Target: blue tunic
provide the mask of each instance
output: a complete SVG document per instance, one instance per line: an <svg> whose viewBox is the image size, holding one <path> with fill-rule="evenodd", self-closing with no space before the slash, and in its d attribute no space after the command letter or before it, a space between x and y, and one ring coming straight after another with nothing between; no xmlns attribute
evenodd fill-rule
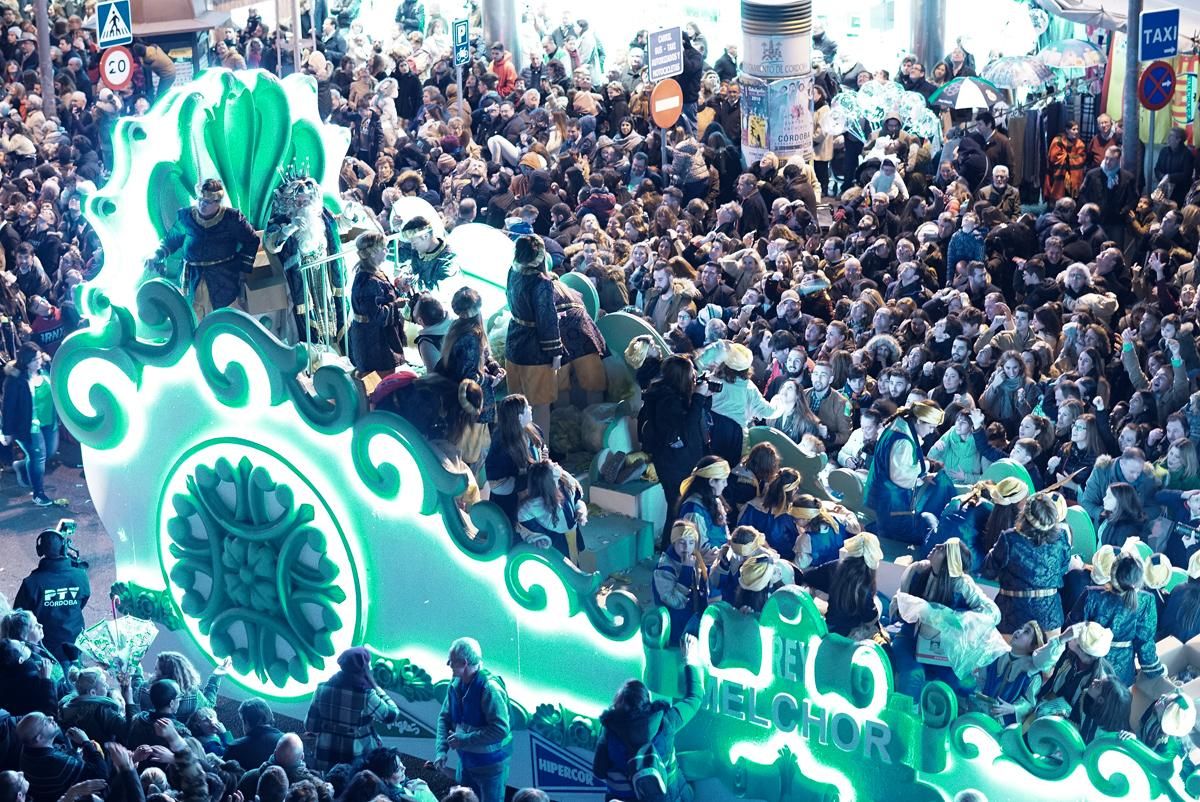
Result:
<svg viewBox="0 0 1200 802"><path fill-rule="evenodd" d="M879 536L911 543L922 543L928 529L917 514L917 489L902 488L890 479L892 450L903 441L911 444L921 477L927 473L927 464L920 443L916 440L908 423L897 419L881 433L872 455L865 487L865 505L876 514L875 530Z"/></svg>
<svg viewBox="0 0 1200 802"><path fill-rule="evenodd" d="M900 487L890 480L890 470L892 451L899 443L908 442L912 448L922 475L928 470L922 449L912 434L908 424L896 420L880 434L872 455L864 491L866 504L874 510L880 519L886 519L887 514L893 511L910 513L913 509L914 490Z"/></svg>
<svg viewBox="0 0 1200 802"><path fill-rule="evenodd" d="M1049 542L1038 545L1012 528L1001 533L995 545L986 557L983 568L983 576L998 580L1001 590L995 599L1002 615L998 630L1004 634L1011 634L1028 620L1036 620L1045 632L1063 627L1064 613L1058 589L1062 588L1070 557L1070 544L1064 532ZM1025 597L1010 595L1004 592L1023 593L1050 589L1055 592L1035 597Z"/></svg>
<svg viewBox="0 0 1200 802"><path fill-rule="evenodd" d="M991 501L984 499L973 505L964 507L961 496L952 499L940 517L937 530L929 532L920 550L919 559L926 559L935 547L956 536L971 548L973 562L969 572L977 573L982 566L985 555L978 546L980 537L985 530L994 505Z"/></svg>
<svg viewBox="0 0 1200 802"><path fill-rule="evenodd" d="M784 559L795 560L795 546L799 531L797 521L788 511L774 516L765 532L768 544Z"/></svg>
<svg viewBox="0 0 1200 802"><path fill-rule="evenodd" d="M811 565L821 565L839 558L840 550L846 539L846 534L843 526L832 527L822 522L813 522L816 524L808 532L812 556Z"/></svg>
<svg viewBox="0 0 1200 802"><path fill-rule="evenodd" d="M687 633L697 634L699 624L699 615L707 604L707 588L701 589L695 566L682 564L676 555L674 549L668 549L660 558L655 570L655 575L651 584L655 604L667 608L670 620L670 643L674 645L679 643L683 635ZM670 605L660 594L659 581L669 585L682 585L690 589L688 597L680 607Z"/></svg>
<svg viewBox="0 0 1200 802"><path fill-rule="evenodd" d="M691 493L682 503L677 518L690 520L697 525L705 544L712 548L718 548L727 542L728 528L726 524L716 524L711 513L700 496Z"/></svg>
<svg viewBox="0 0 1200 802"><path fill-rule="evenodd" d="M746 504L742 511L738 521L738 526L751 526L766 535L771 524L773 517L771 514L760 507L753 501Z"/></svg>
<svg viewBox="0 0 1200 802"><path fill-rule="evenodd" d="M1128 610L1121 595L1104 588L1094 586L1087 589L1076 603L1068 618L1068 625L1084 621L1094 621L1110 629L1113 634L1113 643L1107 658L1118 678L1127 685L1132 684L1136 673L1134 662L1135 652L1142 671L1150 676L1162 675L1164 669L1158 659L1155 640L1157 623L1155 602L1148 593L1139 592L1137 610Z"/></svg>

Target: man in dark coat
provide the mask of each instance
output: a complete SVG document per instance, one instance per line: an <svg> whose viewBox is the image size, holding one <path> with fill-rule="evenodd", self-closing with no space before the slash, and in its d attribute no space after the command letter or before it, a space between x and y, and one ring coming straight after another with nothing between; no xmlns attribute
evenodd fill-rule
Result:
<svg viewBox="0 0 1200 802"><path fill-rule="evenodd" d="M683 51L683 71L677 79L682 91L682 97L684 125L695 131L697 118L701 80L704 69L704 59L700 52L692 46L691 39L687 33L682 33Z"/></svg>
<svg viewBox="0 0 1200 802"><path fill-rule="evenodd" d="M1165 179L1170 185L1169 198L1181 207L1184 203L1188 192L1192 184L1196 163L1195 155L1186 143L1187 132L1181 128L1173 128L1168 137L1167 146L1159 152L1154 171L1155 180L1160 182Z"/></svg>
<svg viewBox="0 0 1200 802"><path fill-rule="evenodd" d="M769 211L758 185L754 175L750 173L745 173L738 177L737 190L742 208L742 213L738 227L739 235L744 236L748 233L755 232L765 235L769 221Z"/></svg>
<svg viewBox="0 0 1200 802"><path fill-rule="evenodd" d="M215 309L238 305L241 298L244 275L251 271L259 246L259 238L250 222L238 210L221 205L226 192L220 179L211 178L202 184L196 205L179 211L175 222L147 265L161 274L165 259L182 247L184 252L183 283L186 292L191 296L199 319Z"/></svg>
<svg viewBox="0 0 1200 802"><path fill-rule="evenodd" d="M530 205L538 209L538 216L533 226L536 233L543 236L548 235L552 221L550 211L559 201L558 196L551 192L552 179L550 173L544 170L535 170L530 174L529 193L520 199L520 205Z"/></svg>
<svg viewBox="0 0 1200 802"><path fill-rule="evenodd" d="M723 54L717 60L714 65L714 69L722 83L730 82L735 80L737 76L737 60L738 56L736 44L730 44L725 47Z"/></svg>
<svg viewBox="0 0 1200 802"><path fill-rule="evenodd" d="M1121 148L1115 145L1109 147L1100 166L1089 171L1085 176L1078 199L1081 206L1090 203L1096 204L1100 211L1098 224L1110 238L1123 248L1128 240L1132 213L1137 203L1138 197L1135 178L1130 172L1120 168Z"/></svg>
<svg viewBox="0 0 1200 802"><path fill-rule="evenodd" d="M263 699L251 698L240 703L238 711L245 735L235 740L227 748L223 759L229 761L237 761L243 768L260 766L270 758L283 734L275 725L273 711Z"/></svg>

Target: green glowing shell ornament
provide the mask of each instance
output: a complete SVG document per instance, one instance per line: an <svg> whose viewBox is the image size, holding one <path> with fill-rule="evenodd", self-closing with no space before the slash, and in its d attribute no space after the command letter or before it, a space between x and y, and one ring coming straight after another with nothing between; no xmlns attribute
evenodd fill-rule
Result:
<svg viewBox="0 0 1200 802"><path fill-rule="evenodd" d="M299 160L321 184L332 209L345 138L318 121L312 79L215 70L171 91L147 116L117 126L115 178L86 204L105 249L105 268L80 291L89 326L65 339L53 362L51 384L62 421L81 443L93 501L115 544L119 603L163 625L158 638L211 665L229 656L232 679L246 692L267 696L301 714L316 684L336 671L335 655L353 644L370 648L378 681L410 707L436 708L447 684L446 646L464 633L482 638L488 667L502 676L511 697L513 727L570 749L590 749L600 733L597 718L623 680L640 675L659 695L679 695L682 675L665 608L642 611L624 591L601 592L601 576L582 573L557 554L519 543L498 507L480 502L465 520L457 503L467 481L402 418L368 409L360 388L343 369L326 364L305 378L306 352L283 344L243 312L222 309L197 323L189 303L169 281L143 278L141 262L200 178L219 174L244 212L261 224L278 175ZM1020 799L1183 800L1200 791L1200 776L1181 777L1180 762L1107 735L1084 747L1073 728L1059 721L1038 721L1026 736L974 714L959 715L956 698L941 683L931 683L918 701L894 692L890 665L880 647L830 635L810 595L791 587L774 594L757 620L720 603L706 610L700 629L706 706L680 736L680 766L688 778L702 782L699 799L832 800L951 802L973 788L987 800Z"/></svg>

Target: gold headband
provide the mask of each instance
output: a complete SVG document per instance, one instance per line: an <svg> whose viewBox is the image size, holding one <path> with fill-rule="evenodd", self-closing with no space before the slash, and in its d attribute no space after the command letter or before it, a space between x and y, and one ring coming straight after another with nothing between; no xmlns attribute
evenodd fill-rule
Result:
<svg viewBox="0 0 1200 802"><path fill-rule="evenodd" d="M878 539L872 532L863 532L846 540L843 544L848 556L861 558L869 569L877 569L883 558L883 553Z"/></svg>
<svg viewBox="0 0 1200 802"><path fill-rule="evenodd" d="M760 591L766 588L770 581L770 572L772 565L772 561L768 556L764 555L750 559L743 563L739 571L738 579L740 586L750 591Z"/></svg>
<svg viewBox="0 0 1200 802"><path fill-rule="evenodd" d="M694 479L719 479L728 478L731 472L729 464L724 459L719 459L711 464L696 470L681 483L680 490L680 499L687 498Z"/></svg>
<svg viewBox="0 0 1200 802"><path fill-rule="evenodd" d="M432 225L426 225L421 227L401 232L401 239L405 242L410 242L413 238L432 231Z"/></svg>
<svg viewBox="0 0 1200 802"><path fill-rule="evenodd" d="M225 194L224 190L215 190L211 191L201 190L198 197L202 200L219 202L223 200Z"/></svg>
<svg viewBox="0 0 1200 802"><path fill-rule="evenodd" d="M675 522L671 530L670 541L672 545L689 536L699 542L699 532L695 524L685 520L681 520Z"/></svg>
<svg viewBox="0 0 1200 802"><path fill-rule="evenodd" d="M755 530L755 535L754 539L747 543L735 543L731 541L729 545L732 552L741 557L748 557L765 545L765 536L762 532Z"/></svg>
<svg viewBox="0 0 1200 802"><path fill-rule="evenodd" d="M960 538L952 537L945 541L943 545L946 562L947 573L952 578L957 578L963 576L964 572L961 549L962 542Z"/></svg>

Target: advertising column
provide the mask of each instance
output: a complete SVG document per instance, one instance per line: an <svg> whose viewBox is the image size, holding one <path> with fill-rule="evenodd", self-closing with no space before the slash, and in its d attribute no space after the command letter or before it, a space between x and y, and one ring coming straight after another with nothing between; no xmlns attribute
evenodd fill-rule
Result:
<svg viewBox="0 0 1200 802"><path fill-rule="evenodd" d="M742 108L742 151L747 162L756 162L767 152L772 152L784 160L797 153L809 158L813 155L811 92L813 81L810 63L812 12L812 0L784 0L780 2L767 2L763 0L742 0L743 64L739 78Z"/></svg>

